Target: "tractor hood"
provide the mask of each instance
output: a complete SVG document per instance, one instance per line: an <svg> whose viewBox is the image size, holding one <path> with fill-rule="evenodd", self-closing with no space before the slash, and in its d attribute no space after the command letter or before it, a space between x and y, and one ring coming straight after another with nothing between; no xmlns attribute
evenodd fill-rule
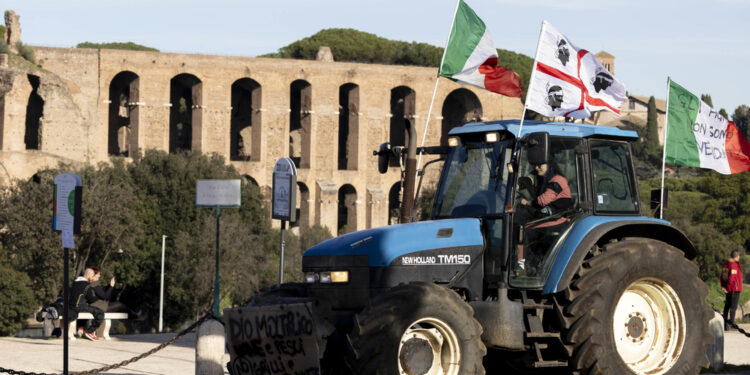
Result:
<svg viewBox="0 0 750 375"><path fill-rule="evenodd" d="M305 251L304 256L318 256L365 255L369 257L369 267L382 267L387 266L398 257L408 254L422 251L473 246L483 246L483 237L481 231L480 220L475 218L462 218L458 219L447 219L386 226L359 231L343 235L320 243Z"/></svg>

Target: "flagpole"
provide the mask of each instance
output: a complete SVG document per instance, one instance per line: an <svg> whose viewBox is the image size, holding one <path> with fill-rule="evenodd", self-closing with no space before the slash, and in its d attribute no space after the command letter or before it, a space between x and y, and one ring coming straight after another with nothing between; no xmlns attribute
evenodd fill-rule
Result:
<svg viewBox="0 0 750 375"><path fill-rule="evenodd" d="M532 85L533 85L536 72L538 56L541 48L541 42L547 22L546 20L543 20L541 29L540 30L540 35L538 41L534 62L531 73L529 84L527 88L526 97L518 131L516 138L520 138L521 132L523 126L525 115L527 108L527 104L529 96L532 91Z"/></svg>
<svg viewBox="0 0 750 375"><path fill-rule="evenodd" d="M665 122L664 129L664 138L663 155L662 166L661 185L660 194L659 211L660 209L659 218L663 219L664 193L665 171L666 152L667 140L667 135L669 127L668 125L669 115L669 101L670 93L671 79L668 75L667 87L666 110Z"/></svg>
<svg viewBox="0 0 750 375"><path fill-rule="evenodd" d="M459 5L462 0L457 0L448 36L445 45L440 64L438 68L438 73L436 76L435 83L430 103L426 120L422 139L420 147L424 147L424 145L433 107L435 97L438 86L440 75L439 77L439 73L444 63L445 55L455 21L456 16ZM416 169L415 182L419 174L419 169L420 169L423 150L420 150Z"/></svg>

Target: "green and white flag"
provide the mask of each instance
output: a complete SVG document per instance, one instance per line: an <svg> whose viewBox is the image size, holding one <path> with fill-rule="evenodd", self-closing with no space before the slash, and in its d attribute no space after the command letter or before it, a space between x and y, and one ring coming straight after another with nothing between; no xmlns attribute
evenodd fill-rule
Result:
<svg viewBox="0 0 750 375"><path fill-rule="evenodd" d="M669 86L665 148L665 161L674 164L711 169L723 174L732 174L750 170L750 144L734 124L726 119L697 97L670 79Z"/></svg>
<svg viewBox="0 0 750 375"><path fill-rule="evenodd" d="M520 97L522 93L520 79L517 74L506 68L498 65L498 55L489 33L484 23L476 14L463 0L459 1L453 25L442 63L438 74L458 82L472 85L510 97Z"/></svg>

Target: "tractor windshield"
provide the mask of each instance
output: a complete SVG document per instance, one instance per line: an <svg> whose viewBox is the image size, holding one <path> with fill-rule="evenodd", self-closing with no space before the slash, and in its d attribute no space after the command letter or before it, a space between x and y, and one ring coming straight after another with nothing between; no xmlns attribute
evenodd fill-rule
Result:
<svg viewBox="0 0 750 375"><path fill-rule="evenodd" d="M478 217L498 216L503 213L506 196L507 169L504 167L510 160L512 149L508 149L509 140L490 143L482 142L468 142L451 148L447 156L435 199L433 213L433 218Z"/></svg>

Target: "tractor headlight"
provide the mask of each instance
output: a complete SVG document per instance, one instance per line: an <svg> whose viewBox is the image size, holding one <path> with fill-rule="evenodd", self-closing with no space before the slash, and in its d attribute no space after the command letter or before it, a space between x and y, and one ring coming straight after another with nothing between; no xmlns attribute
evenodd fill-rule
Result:
<svg viewBox="0 0 750 375"><path fill-rule="evenodd" d="M328 284L331 283L347 283L349 280L349 271L322 271L320 272L307 272L303 275L306 283L316 283L316 282Z"/></svg>
<svg viewBox="0 0 750 375"><path fill-rule="evenodd" d="M452 136L448 138L448 146L453 147L459 146L460 145L460 141L459 137L455 136Z"/></svg>
<svg viewBox="0 0 750 375"><path fill-rule="evenodd" d="M349 272L347 271L334 271L330 273L332 282L337 283L345 283L349 281Z"/></svg>
<svg viewBox="0 0 750 375"><path fill-rule="evenodd" d="M485 139L487 143L491 143L498 142L500 138L500 136L498 132L489 132L485 134Z"/></svg>
<svg viewBox="0 0 750 375"><path fill-rule="evenodd" d="M304 275L304 279L306 283L313 283L317 282L319 278L319 274L318 274L314 272L306 272Z"/></svg>

